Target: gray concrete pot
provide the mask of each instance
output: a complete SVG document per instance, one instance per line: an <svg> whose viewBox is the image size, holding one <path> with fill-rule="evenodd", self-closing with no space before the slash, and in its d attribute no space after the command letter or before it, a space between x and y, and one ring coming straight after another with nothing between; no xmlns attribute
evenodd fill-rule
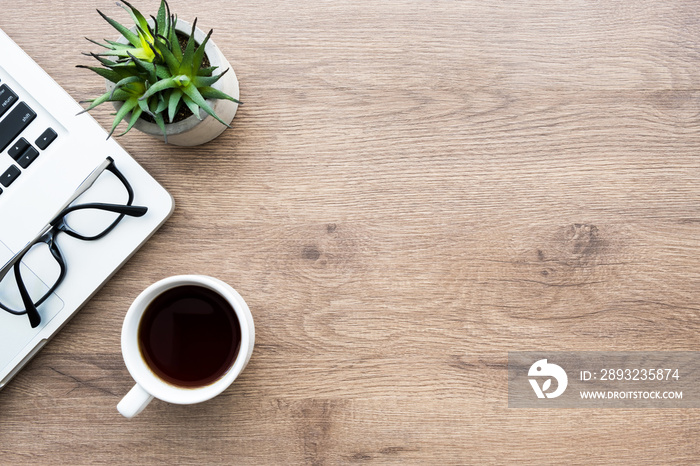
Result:
<svg viewBox="0 0 700 466"><path fill-rule="evenodd" d="M200 109L201 121L194 114L183 121L165 125L167 137L167 143L180 146L194 146L204 144L218 137L227 127ZM239 84L234 71L221 51L210 38L205 47L205 53L211 65L218 67L215 73L220 73L228 69L229 71L218 81L212 86L239 100ZM208 99L207 102L218 116L225 122L230 124L234 117L238 107L237 103L221 99L214 100ZM164 141L163 133L157 124L139 118L134 127L139 130ZM175 27L178 32L189 36L193 26L186 21L178 19ZM198 45L206 38L206 34L198 28L195 28L195 40ZM112 102L117 110L121 107L122 102ZM129 43L123 36L117 40L122 43ZM107 80L107 89L112 90L113 84Z"/></svg>

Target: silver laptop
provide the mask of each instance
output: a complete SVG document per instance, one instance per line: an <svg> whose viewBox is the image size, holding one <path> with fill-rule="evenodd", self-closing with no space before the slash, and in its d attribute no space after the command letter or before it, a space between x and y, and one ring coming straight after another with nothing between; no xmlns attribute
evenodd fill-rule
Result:
<svg viewBox="0 0 700 466"><path fill-rule="evenodd" d="M172 197L86 113L77 115L83 109L0 29L0 275L5 275L0 282L0 389L4 386L154 232L171 214L174 206Z"/></svg>

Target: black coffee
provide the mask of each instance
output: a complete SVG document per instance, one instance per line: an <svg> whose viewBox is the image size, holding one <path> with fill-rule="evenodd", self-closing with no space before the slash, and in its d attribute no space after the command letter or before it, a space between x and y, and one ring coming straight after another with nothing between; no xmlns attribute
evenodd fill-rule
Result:
<svg viewBox="0 0 700 466"><path fill-rule="evenodd" d="M202 386L213 382L219 378L231 367L239 352L241 337L240 325L233 309L229 302L217 293L207 288L193 285L184 285L167 290L155 298L147 307L140 321L138 338L141 354L152 371L165 381L179 386L190 387Z"/></svg>

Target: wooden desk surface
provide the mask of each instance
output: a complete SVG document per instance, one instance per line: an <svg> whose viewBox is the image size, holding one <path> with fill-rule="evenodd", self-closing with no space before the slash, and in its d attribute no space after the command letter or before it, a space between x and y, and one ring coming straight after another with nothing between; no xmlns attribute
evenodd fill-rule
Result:
<svg viewBox="0 0 700 466"><path fill-rule="evenodd" d="M0 395L0 463L220 463L255 464L568 462L697 463L699 411L639 409L516 410L507 408L507 351L525 350L700 350L700 157L699 3L681 0L436 2L402 0L344 2L172 1L171 7L185 20L197 16L232 63L241 83L242 105L232 127L214 142L198 148L172 148L134 131L118 141L175 196L174 216ZM256 321L257 343L251 362L238 381L219 398L186 408L156 401L134 421L121 418L114 406L133 384L120 355L119 332L126 309L141 290L158 279L178 273L210 274L228 281L246 298ZM96 96L104 86L97 76L73 66L90 62L79 53L96 49L83 39L115 36L94 8L127 22L126 13L107 0L3 2L0 26L78 101ZM155 13L158 0L134 0L141 11ZM109 108L92 113L104 127L112 121Z"/></svg>

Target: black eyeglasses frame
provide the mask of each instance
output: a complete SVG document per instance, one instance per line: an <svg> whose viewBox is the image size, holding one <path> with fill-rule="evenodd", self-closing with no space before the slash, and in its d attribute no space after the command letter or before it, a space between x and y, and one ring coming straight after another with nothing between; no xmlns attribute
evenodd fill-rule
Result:
<svg viewBox="0 0 700 466"><path fill-rule="evenodd" d="M25 309L21 310L12 309L0 302L0 309L15 315L27 315L33 329L41 323L41 317L37 309L53 293L63 281L67 272L67 265L56 240L57 235L62 232L77 239L85 241L93 241L101 239L112 231L121 221L125 216L140 217L146 214L148 208L143 206L133 206L134 191L127 179L116 167L112 158L108 156L106 160L107 164L100 169L86 187L79 187L71 202L88 189L101 174L106 170L111 172L119 179L126 189L128 196L126 204L89 203L65 206L49 223L43 233L26 245L20 253L13 257L5 267L12 265L17 286ZM60 269L58 277L54 284L49 288L41 298L35 301L30 297L21 275L21 262L25 255L35 246L44 242L48 247L51 254L58 264ZM97 235L89 236L82 235L71 228L66 222L66 216L73 212L85 209L94 209L118 213L119 215L113 222Z"/></svg>

